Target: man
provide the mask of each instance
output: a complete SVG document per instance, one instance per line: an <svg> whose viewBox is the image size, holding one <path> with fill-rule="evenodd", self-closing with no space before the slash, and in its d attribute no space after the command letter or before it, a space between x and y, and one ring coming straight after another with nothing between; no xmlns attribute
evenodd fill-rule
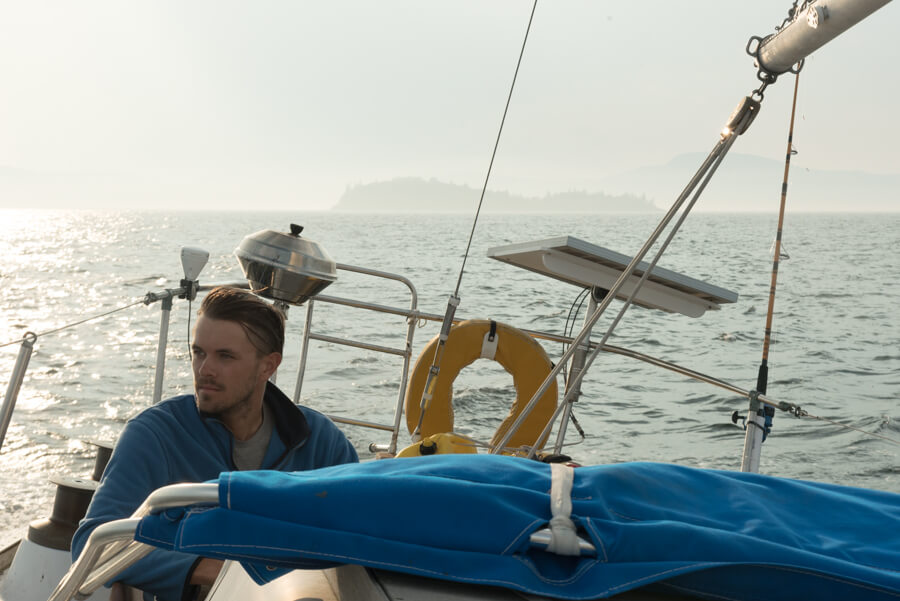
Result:
<svg viewBox="0 0 900 601"><path fill-rule="evenodd" d="M220 287L211 291L200 306L191 349L195 394L173 397L141 412L126 424L86 515L72 540L72 554L76 559L94 528L105 522L129 516L154 489L178 482L201 482L219 477L220 472L247 469L305 470L358 461L356 451L338 428L321 413L296 405L269 381L281 362L284 340L284 318L280 312L253 294L236 288ZM145 591L145 599L154 596L160 601L178 601L195 596L199 586L213 584L223 562L165 550L156 550L117 577L120 581Z"/></svg>

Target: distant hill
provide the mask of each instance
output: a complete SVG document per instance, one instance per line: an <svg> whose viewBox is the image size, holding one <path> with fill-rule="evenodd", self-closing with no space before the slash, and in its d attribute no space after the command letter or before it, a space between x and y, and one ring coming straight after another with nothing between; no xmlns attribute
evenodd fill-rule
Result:
<svg viewBox="0 0 900 601"><path fill-rule="evenodd" d="M790 168L787 201L788 210L808 212L844 211L849 212L900 212L900 174L876 174L854 171L824 171L807 168L795 157ZM725 159L697 204L696 211L776 211L779 204L784 171L784 161L731 153ZM678 195L705 158L702 153L678 155L665 165L648 166L606 178L601 182L605 190L615 194L625 192L644 195L660 207L669 206Z"/></svg>
<svg viewBox="0 0 900 601"><path fill-rule="evenodd" d="M333 210L352 212L472 212L477 206L481 193L480 189L435 180L409 177L354 186L347 189ZM487 190L482 208L486 212L652 212L660 210L646 197L626 193L615 195L577 191L548 194L542 197L530 197L515 195L508 192Z"/></svg>

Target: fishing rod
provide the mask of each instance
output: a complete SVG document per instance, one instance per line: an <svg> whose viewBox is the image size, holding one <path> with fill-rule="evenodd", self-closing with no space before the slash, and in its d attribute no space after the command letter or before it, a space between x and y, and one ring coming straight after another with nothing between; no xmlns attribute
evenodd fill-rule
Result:
<svg viewBox="0 0 900 601"><path fill-rule="evenodd" d="M791 157L795 152L793 146L793 138L799 82L799 71L795 77L795 84L794 88L783 178L780 200L780 207L776 235L767 314L764 336L762 358L757 380L757 390L764 394L766 393L768 377L768 368L767 364L771 341L772 328L778 271L781 257L784 217L785 213Z"/></svg>
<svg viewBox="0 0 900 601"><path fill-rule="evenodd" d="M779 215L775 240L774 252L761 362L758 371L756 389L760 394L766 394L768 379L768 359L771 342L778 271L781 257L781 250L791 156L794 152L793 145L793 137L799 81L799 68L795 80L782 186L781 190ZM754 428L748 428L745 440L744 460L742 460L742 470L746 461L748 471L756 471L749 456L754 445L763 443L771 430L775 412L772 406L761 406L756 409L756 416L748 416L748 425L753 424ZM758 418L762 418L761 431L754 431L759 423ZM758 444L754 439L761 435ZM758 455L755 466L758 470Z"/></svg>
<svg viewBox="0 0 900 601"><path fill-rule="evenodd" d="M420 402L420 411L417 424L411 435L414 442L421 441L421 429L424 417L434 393L436 382L449 333L454 321L455 312L460 302L459 292L466 263L470 251L481 210L507 115L536 9L537 0L534 0L521 48L493 149L483 185L468 241L454 292L450 295L441 328L438 343L426 381Z"/></svg>
<svg viewBox="0 0 900 601"><path fill-rule="evenodd" d="M793 137L799 81L799 71L795 77L792 105L781 194L779 216L776 234L772 272L763 348L762 359L757 380L757 390L765 394L767 386L768 374L768 368L767 364L771 341L772 328L778 271L782 252L782 246L783 228L789 177L791 156L796 153L793 146Z"/></svg>

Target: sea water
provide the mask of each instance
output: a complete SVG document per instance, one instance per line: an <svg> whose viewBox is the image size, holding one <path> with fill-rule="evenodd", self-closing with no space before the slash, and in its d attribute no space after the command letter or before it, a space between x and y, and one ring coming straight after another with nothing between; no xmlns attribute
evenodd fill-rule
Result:
<svg viewBox="0 0 900 601"><path fill-rule="evenodd" d="M205 247L211 259L199 278L203 284L243 279L233 252L244 236L264 228L287 232L291 222L306 226L303 235L323 245L337 262L404 275L416 286L418 311L442 315L458 280L473 219L469 215L415 214L15 211L0 211L0 345L0 375L0 387L5 391L25 331L39 334L0 457L0 545L22 536L29 520L49 515L53 492L47 478L57 475L89 475L93 463L91 441L113 442L127 419L151 404L160 306L140 303L146 293L179 286L181 246ZM795 403L820 420L778 413L760 460L763 473L900 492L900 318L896 309L900 294L900 214L788 214L785 221L769 362L768 396ZM690 217L659 265L739 293L739 301L696 319L639 308L631 308L608 341L716 377L748 390L755 387L763 346L777 218L751 214L698 214ZM666 461L707 468L737 469L745 433L732 422L732 412L746 413L746 398L634 360L603 353L592 368L574 412L585 437L570 429L564 451L579 462ZM528 215L485 214L479 219L460 285L458 317L495 319L526 329L562 334L583 323L585 307L576 301L581 289L485 258L489 247L567 235L632 256L657 224L662 214ZM402 365L397 356L313 341L310 345L301 402L326 413L385 424L393 423ZM511 376L495 363L480 360L460 374L454 385L455 430L488 440L515 398ZM403 349L406 320L315 302L313 332ZM171 317L164 397L191 390L187 337L197 305L178 300ZM342 271L325 294L408 309L411 295L403 284ZM277 380L290 395L294 389L306 308L291 307L285 359ZM345 430L365 460L370 442L387 444L389 433L347 426ZM420 321L415 333L414 356L439 330L438 322ZM597 339L622 305L616 302L597 324ZM84 318L112 311L107 317L43 335ZM553 360L561 356L560 344L544 343ZM404 427L399 444L411 442Z"/></svg>

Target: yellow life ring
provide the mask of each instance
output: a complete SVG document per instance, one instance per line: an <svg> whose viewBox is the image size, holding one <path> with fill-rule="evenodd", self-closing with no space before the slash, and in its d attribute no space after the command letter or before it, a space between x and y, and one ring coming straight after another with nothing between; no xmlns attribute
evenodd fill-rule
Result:
<svg viewBox="0 0 900 601"><path fill-rule="evenodd" d="M495 433L491 441L494 446L498 444L552 369L553 365L542 346L529 335L509 325L488 320L466 320L451 327L441 360L439 373L435 379L432 397L422 420L420 431L422 437L453 431L452 384L462 369L482 357L492 358L513 376L516 398L508 414ZM506 448L525 446L542 447L546 441L537 439L556 409L558 392L555 380L510 439ZM421 410L420 403L439 340L436 335L425 347L416 361L405 396L405 408L408 430L413 433L418 423ZM483 348L492 346L488 340L493 328L497 337L492 341L495 346L486 353Z"/></svg>

